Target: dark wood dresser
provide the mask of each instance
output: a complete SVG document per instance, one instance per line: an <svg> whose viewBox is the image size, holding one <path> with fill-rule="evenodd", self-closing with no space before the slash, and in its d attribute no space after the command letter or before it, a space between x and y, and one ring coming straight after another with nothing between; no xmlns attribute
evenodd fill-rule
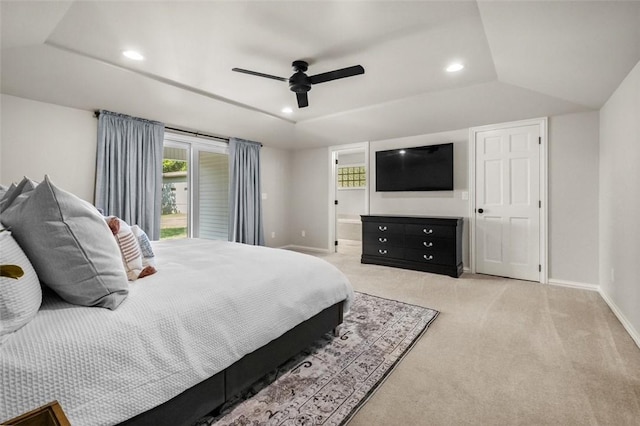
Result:
<svg viewBox="0 0 640 426"><path fill-rule="evenodd" d="M387 216L383 215L362 215L362 235L363 249L361 263L383 265L447 275L458 278L463 272L462 252L462 235L463 219L459 217Z"/></svg>

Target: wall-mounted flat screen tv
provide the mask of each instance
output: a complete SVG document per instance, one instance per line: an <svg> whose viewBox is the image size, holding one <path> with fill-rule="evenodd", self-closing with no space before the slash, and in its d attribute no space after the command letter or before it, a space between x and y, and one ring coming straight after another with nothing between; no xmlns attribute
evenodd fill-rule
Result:
<svg viewBox="0 0 640 426"><path fill-rule="evenodd" d="M376 151L376 192L401 191L438 191L453 190L453 143L380 151Z"/></svg>

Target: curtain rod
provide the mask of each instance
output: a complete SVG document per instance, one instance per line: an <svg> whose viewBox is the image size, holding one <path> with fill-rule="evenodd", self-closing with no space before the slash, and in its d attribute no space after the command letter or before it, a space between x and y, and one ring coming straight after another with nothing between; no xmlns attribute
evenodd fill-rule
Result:
<svg viewBox="0 0 640 426"><path fill-rule="evenodd" d="M193 131L178 128L166 126L164 128L167 130L175 131L189 134L193 135L197 137L204 137L229 143L229 138L221 137ZM95 111L94 114L95 118L99 118L100 114L100 111Z"/></svg>
<svg viewBox="0 0 640 426"><path fill-rule="evenodd" d="M210 138L216 140L222 141L228 143L230 138L226 138L218 136L211 135L203 133L186 130L172 127L165 126L166 131L167 130L176 131L193 135L197 137L203 137Z"/></svg>

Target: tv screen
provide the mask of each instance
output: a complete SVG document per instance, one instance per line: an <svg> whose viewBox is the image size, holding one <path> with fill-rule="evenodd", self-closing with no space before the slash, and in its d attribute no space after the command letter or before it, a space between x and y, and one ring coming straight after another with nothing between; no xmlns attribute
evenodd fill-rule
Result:
<svg viewBox="0 0 640 426"><path fill-rule="evenodd" d="M376 151L376 191L380 192L395 191L436 191L453 190L453 143L380 151Z"/></svg>

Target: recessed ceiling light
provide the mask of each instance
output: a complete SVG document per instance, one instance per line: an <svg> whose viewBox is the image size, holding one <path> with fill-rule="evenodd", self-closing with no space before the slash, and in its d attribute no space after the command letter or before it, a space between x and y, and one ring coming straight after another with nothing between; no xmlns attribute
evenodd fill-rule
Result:
<svg viewBox="0 0 640 426"><path fill-rule="evenodd" d="M290 107L284 107L281 111L286 114L289 114L293 112L292 108Z"/></svg>
<svg viewBox="0 0 640 426"><path fill-rule="evenodd" d="M402 154L405 154L407 152L403 149L398 151L400 152L398 153Z"/></svg>
<svg viewBox="0 0 640 426"><path fill-rule="evenodd" d="M144 59L144 56L140 53L136 51L132 50L125 50L127 51L123 51L123 55L128 58L134 60L140 61Z"/></svg>
<svg viewBox="0 0 640 426"><path fill-rule="evenodd" d="M460 63L451 63L446 69L447 72L456 72L461 70L465 67Z"/></svg>

